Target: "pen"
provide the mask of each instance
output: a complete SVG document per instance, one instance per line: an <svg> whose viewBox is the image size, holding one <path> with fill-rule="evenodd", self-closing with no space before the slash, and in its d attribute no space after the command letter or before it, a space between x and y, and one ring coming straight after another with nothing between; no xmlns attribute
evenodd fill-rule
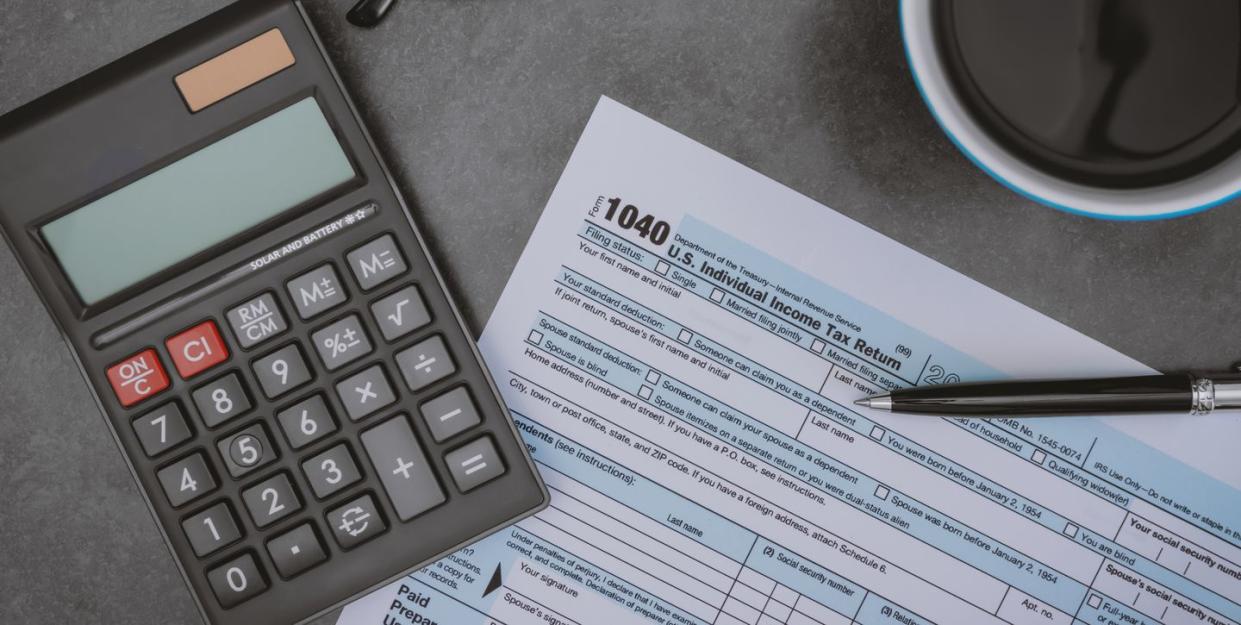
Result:
<svg viewBox="0 0 1241 625"><path fill-rule="evenodd" d="M1241 375L1234 373L1204 377L1185 373L1163 375L1085 379L966 383L908 388L857 400L855 404L894 413L969 416L1036 416L1122 414L1168 412L1204 415L1219 409L1241 408Z"/></svg>

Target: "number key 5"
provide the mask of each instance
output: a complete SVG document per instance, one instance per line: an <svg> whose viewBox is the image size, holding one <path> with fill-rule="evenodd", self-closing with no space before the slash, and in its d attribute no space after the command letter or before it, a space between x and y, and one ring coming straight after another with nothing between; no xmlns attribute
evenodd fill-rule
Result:
<svg viewBox="0 0 1241 625"><path fill-rule="evenodd" d="M261 423L256 423L242 430L222 439L217 443L217 447L231 476L240 477L275 460L277 456L276 450L269 437L266 430Z"/></svg>

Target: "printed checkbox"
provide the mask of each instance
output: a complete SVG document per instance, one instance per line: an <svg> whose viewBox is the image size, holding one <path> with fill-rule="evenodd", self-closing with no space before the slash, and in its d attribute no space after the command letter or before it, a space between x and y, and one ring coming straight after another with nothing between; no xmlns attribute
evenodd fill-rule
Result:
<svg viewBox="0 0 1241 625"><path fill-rule="evenodd" d="M1068 523L1065 527L1063 533L1071 538L1076 538L1079 530L1079 527L1072 523Z"/></svg>
<svg viewBox="0 0 1241 625"><path fill-rule="evenodd" d="M670 268L669 264L663 261L658 261L655 268L655 272L661 275L667 275Z"/></svg>
<svg viewBox="0 0 1241 625"><path fill-rule="evenodd" d="M649 370L645 377L646 381L651 384L657 384L661 378L661 374L657 371L653 370Z"/></svg>
<svg viewBox="0 0 1241 625"><path fill-rule="evenodd" d="M541 343L544 339L544 335L540 332L536 330L532 330L528 337L528 341L537 345Z"/></svg>
<svg viewBox="0 0 1241 625"><path fill-rule="evenodd" d="M826 346L825 342L817 338L812 341L811 350L821 355Z"/></svg>
<svg viewBox="0 0 1241 625"><path fill-rule="evenodd" d="M713 288L710 299L718 303L722 302L724 298L725 292L718 288Z"/></svg>
<svg viewBox="0 0 1241 625"><path fill-rule="evenodd" d="M640 387L638 394L642 399L649 399L652 395L652 388L644 385Z"/></svg>
<svg viewBox="0 0 1241 625"><path fill-rule="evenodd" d="M890 493L890 490L886 487L880 484L875 491L875 496L882 500L887 500Z"/></svg>
<svg viewBox="0 0 1241 625"><path fill-rule="evenodd" d="M1101 603L1101 598L1097 595L1093 594L1087 599L1087 604L1092 608L1096 609L1100 607Z"/></svg>
<svg viewBox="0 0 1241 625"><path fill-rule="evenodd" d="M870 437L876 440L882 440L886 433L885 429L881 427L876 425L872 429L870 433Z"/></svg>
<svg viewBox="0 0 1241 625"><path fill-rule="evenodd" d="M686 329L682 329L678 335L678 340L683 343L688 344L693 336L692 332Z"/></svg>
<svg viewBox="0 0 1241 625"><path fill-rule="evenodd" d="M1031 459L1034 463L1042 465L1046 459L1046 453L1039 449L1035 449L1031 456Z"/></svg>

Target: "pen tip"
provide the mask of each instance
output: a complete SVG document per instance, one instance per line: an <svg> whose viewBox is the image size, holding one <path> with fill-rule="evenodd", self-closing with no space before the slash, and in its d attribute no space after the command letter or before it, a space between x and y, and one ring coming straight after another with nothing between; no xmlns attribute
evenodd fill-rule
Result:
<svg viewBox="0 0 1241 625"><path fill-rule="evenodd" d="M864 398L853 401L855 405L866 407L870 407L871 403L870 398Z"/></svg>

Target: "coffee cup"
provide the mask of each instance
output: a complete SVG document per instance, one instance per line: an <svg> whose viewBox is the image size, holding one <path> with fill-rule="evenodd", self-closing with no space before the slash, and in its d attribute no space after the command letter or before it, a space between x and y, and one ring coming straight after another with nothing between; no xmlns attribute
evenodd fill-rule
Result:
<svg viewBox="0 0 1241 625"><path fill-rule="evenodd" d="M1074 213L1107 219L1144 220L1186 215L1221 204L1241 194L1241 2L1168 2L1164 0L901 0L900 19L906 54L920 93L944 132L971 161L1007 187L1040 203Z"/></svg>

